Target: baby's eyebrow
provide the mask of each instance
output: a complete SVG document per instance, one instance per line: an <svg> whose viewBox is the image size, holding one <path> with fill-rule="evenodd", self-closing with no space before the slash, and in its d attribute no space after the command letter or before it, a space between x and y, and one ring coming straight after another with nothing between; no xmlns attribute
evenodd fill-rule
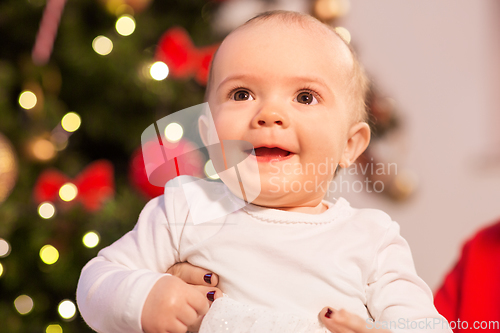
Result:
<svg viewBox="0 0 500 333"><path fill-rule="evenodd" d="M332 94L334 94L330 87L323 78L315 76L288 76L280 79L286 82L291 82L312 83L316 83L322 86L326 89ZM245 79L251 81L257 82L261 79L270 80L267 78L261 78L261 77L249 74L235 74L227 77L223 80L221 82L218 86L216 90L218 91L225 83L236 80L240 80Z"/></svg>
<svg viewBox="0 0 500 333"><path fill-rule="evenodd" d="M227 77L223 80L221 81L216 90L217 91L219 90L221 86L227 82L235 80L238 80L246 78L250 78L254 77L252 75L242 74L237 74L235 75L231 75Z"/></svg>

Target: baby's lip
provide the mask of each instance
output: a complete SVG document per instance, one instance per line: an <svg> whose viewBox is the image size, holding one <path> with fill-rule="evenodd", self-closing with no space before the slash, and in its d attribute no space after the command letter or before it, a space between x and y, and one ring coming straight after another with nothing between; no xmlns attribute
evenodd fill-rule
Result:
<svg viewBox="0 0 500 333"><path fill-rule="evenodd" d="M290 150L286 148L280 146L270 145L263 145L261 146L255 146L253 150L246 150L247 153L256 156L270 156L274 155L279 156L285 157L283 156L288 156L295 153Z"/></svg>
<svg viewBox="0 0 500 333"><path fill-rule="evenodd" d="M287 160L291 158L295 155L294 153L279 147L267 147L263 146L261 147L257 147L252 150L248 150L247 153L258 162L262 163L266 163L283 161Z"/></svg>

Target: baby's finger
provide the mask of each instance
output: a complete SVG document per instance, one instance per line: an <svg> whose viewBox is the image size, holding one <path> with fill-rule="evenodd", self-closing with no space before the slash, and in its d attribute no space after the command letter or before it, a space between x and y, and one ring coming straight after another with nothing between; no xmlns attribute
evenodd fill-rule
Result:
<svg viewBox="0 0 500 333"><path fill-rule="evenodd" d="M168 332L171 333L185 333L187 329L187 326L181 321L177 319L176 320L168 325Z"/></svg>
<svg viewBox="0 0 500 333"><path fill-rule="evenodd" d="M162 316L156 316L156 322L148 321L148 327L145 326L143 321L143 331L146 333L160 332L177 333L185 333L188 328L182 321L178 319L176 314L170 312Z"/></svg>
<svg viewBox="0 0 500 333"><path fill-rule="evenodd" d="M198 316L198 317L195 322L188 326L187 330L189 331L187 332L198 332L201 325L202 321L204 317L205 316Z"/></svg>
<svg viewBox="0 0 500 333"><path fill-rule="evenodd" d="M210 271L200 267L192 265L187 262L181 262L183 263L178 263L170 267L166 272L178 277L188 284L210 286L215 287L218 283L218 276L214 273Z"/></svg>
<svg viewBox="0 0 500 333"><path fill-rule="evenodd" d="M203 317L203 315L199 315L195 309L194 308L190 308L183 311L181 311L176 314L176 319L186 326L186 330L187 329L193 325L198 322L198 319Z"/></svg>
<svg viewBox="0 0 500 333"><path fill-rule="evenodd" d="M194 286L192 286L204 295L206 295L207 299L211 302L212 302L216 299L223 296L223 294L221 290L217 288L213 287L200 286L196 285Z"/></svg>
<svg viewBox="0 0 500 333"><path fill-rule="evenodd" d="M196 312L197 316L201 316L206 314L210 307L210 303L205 293L201 293L199 288L209 288L211 287L197 286L189 286L189 288L185 294L185 299L188 305Z"/></svg>

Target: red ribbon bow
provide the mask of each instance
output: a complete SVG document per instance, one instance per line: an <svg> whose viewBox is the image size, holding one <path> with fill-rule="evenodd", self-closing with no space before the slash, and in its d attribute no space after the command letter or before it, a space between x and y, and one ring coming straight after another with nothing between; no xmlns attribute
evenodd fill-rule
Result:
<svg viewBox="0 0 500 333"><path fill-rule="evenodd" d="M173 27L166 32L160 39L156 52L155 58L167 64L169 68L169 75L175 78L184 78L194 76L197 82L203 85L207 83L210 64L213 56L219 45L219 44L198 48L194 46L188 33L182 27Z"/></svg>
<svg viewBox="0 0 500 333"><path fill-rule="evenodd" d="M35 185L33 195L36 203L40 203L45 201L56 202L59 198L59 191L62 186L68 182L72 183L77 187L78 191L77 197L72 201L79 201L89 211L95 211L99 209L104 201L113 196L114 192L113 167L109 161L104 160L100 160L90 164L73 180L72 180L57 170L51 169L44 171L39 177Z"/></svg>

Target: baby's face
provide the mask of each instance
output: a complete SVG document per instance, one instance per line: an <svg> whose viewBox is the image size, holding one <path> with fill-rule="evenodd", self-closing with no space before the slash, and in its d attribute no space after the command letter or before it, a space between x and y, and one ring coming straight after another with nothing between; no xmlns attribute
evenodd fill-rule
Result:
<svg viewBox="0 0 500 333"><path fill-rule="evenodd" d="M250 142L254 146L261 180L261 192L254 204L277 208L314 207L320 204L339 163L350 164L350 155L346 154L351 128L355 125L353 113L350 106L348 83L351 77L352 57L349 50L338 37L328 30L280 23L272 20L259 22L243 27L227 37L219 48L213 67L213 77L208 101L213 117L219 140L242 140Z"/></svg>

